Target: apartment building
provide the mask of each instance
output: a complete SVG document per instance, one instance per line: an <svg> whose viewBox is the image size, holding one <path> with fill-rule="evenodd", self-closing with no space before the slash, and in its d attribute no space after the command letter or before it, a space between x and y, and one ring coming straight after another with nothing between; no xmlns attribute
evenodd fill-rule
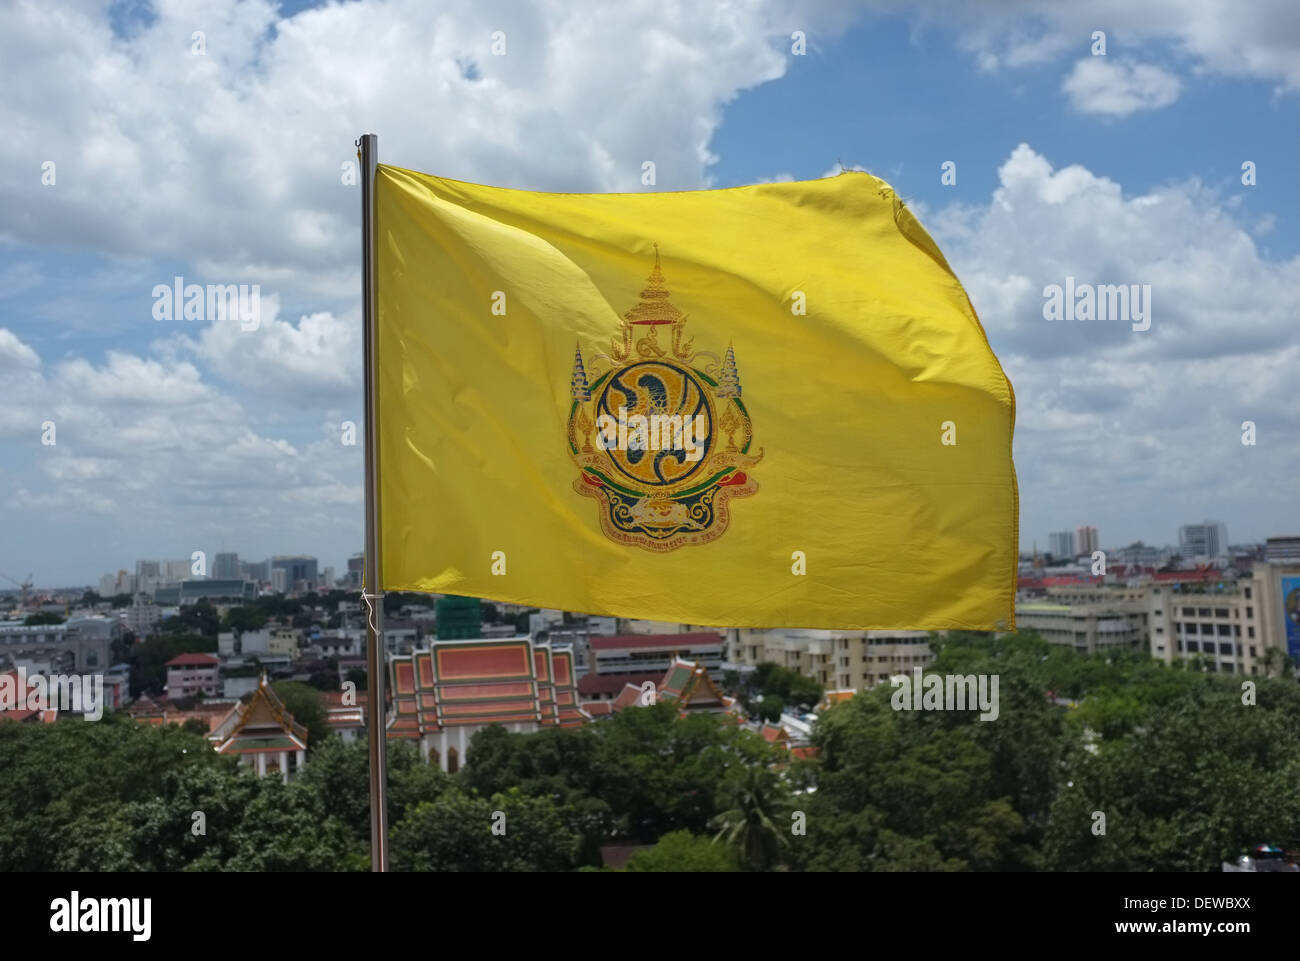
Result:
<svg viewBox="0 0 1300 961"><path fill-rule="evenodd" d="M729 631L729 662L740 667L752 667L764 662L771 662L814 679L829 689L858 691L888 681L891 676L929 665L935 659L930 644L931 634L926 631L846 631L778 629L772 630L744 629Z"/></svg>
<svg viewBox="0 0 1300 961"><path fill-rule="evenodd" d="M197 653L179 655L167 662L166 692L169 698L175 700L199 694L210 697L217 697L221 692L222 688L219 676L219 659L212 655Z"/></svg>
<svg viewBox="0 0 1300 961"><path fill-rule="evenodd" d="M1091 654L1101 650L1116 648L1142 649L1146 636L1146 613L1138 611L1129 611L1114 603L1073 603L1051 598L1047 600L1020 601L1016 606L1016 624L1018 629L1035 631L1051 643L1069 646L1081 653Z"/></svg>
<svg viewBox="0 0 1300 961"><path fill-rule="evenodd" d="M1176 659L1200 658L1209 670L1223 673L1264 674L1268 648L1276 648L1300 661L1300 559L1291 562L1254 562L1246 573L1215 569L1163 572L1118 568L1105 578L1054 578L1022 581L1017 608L1017 627L1037 631L1046 639L1088 653L1119 644L1130 647L1148 646L1152 656L1171 664Z"/></svg>

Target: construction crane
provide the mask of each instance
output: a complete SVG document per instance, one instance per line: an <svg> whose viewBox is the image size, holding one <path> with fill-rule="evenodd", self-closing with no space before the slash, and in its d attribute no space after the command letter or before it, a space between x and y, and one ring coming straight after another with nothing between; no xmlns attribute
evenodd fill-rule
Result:
<svg viewBox="0 0 1300 961"><path fill-rule="evenodd" d="M20 582L1 571L0 572L0 577L12 583L21 589L21 600L20 607L25 609L29 590L33 587L32 573L28 574L24 582Z"/></svg>

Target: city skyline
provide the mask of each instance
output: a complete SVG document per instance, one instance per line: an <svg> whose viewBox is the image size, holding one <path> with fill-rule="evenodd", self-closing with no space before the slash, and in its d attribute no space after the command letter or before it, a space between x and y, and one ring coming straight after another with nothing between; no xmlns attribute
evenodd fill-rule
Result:
<svg viewBox="0 0 1300 961"><path fill-rule="evenodd" d="M205 554L208 567L207 579L218 580L225 576L216 574L215 560L218 553L237 557L241 568L247 565L267 565L276 558L307 558L315 561L320 578L330 569L339 581L346 580L348 560L360 556L360 551L351 551L341 562L327 563L319 554L278 552L264 555L231 550ZM125 572L129 575L139 575L139 565L147 563L162 565L162 571L169 564L193 564L189 559L156 553L148 557L137 557L127 566L118 565L101 571L88 580L57 583L44 582L33 572L33 589L53 590L86 587L94 590L103 577ZM1103 538L1101 550L1113 553L1140 543L1148 549L1178 553L1180 548L1179 534L1183 526L1196 526L1206 523L1218 523L1232 530L1232 525L1222 521L1203 520L1178 526L1172 539L1148 540L1140 538L1124 539L1124 543L1112 543ZM1299 536L1293 531L1278 529L1257 540L1230 536L1225 547L1255 546L1263 547L1268 539ZM1037 545L1038 553L1064 559L1050 549L1050 539L1059 532L1051 531ZM26 571L18 573L19 564L0 568L0 573L11 575L20 580L26 576ZM1032 555L1035 549L1032 541L1029 546L1020 548L1022 557ZM16 585L0 582L0 594L17 589ZM1067 531L1074 539L1076 530L1072 528Z"/></svg>

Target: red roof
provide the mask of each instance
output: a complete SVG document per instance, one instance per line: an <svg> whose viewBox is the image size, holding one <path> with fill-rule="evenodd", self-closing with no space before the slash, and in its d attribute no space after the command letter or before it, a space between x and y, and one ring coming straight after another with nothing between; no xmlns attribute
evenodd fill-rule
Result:
<svg viewBox="0 0 1300 961"><path fill-rule="evenodd" d="M1209 569L1163 572L1158 572L1153 575L1153 579L1159 582L1178 581L1188 580L1192 581L1225 580L1236 580L1236 573L1230 570Z"/></svg>
<svg viewBox="0 0 1300 961"><path fill-rule="evenodd" d="M630 683L639 687L646 681L658 682L663 676L662 672L610 675L587 674L578 681L577 688L580 695L589 696L600 694L614 694L620 692L626 684Z"/></svg>
<svg viewBox="0 0 1300 961"><path fill-rule="evenodd" d="M1112 575L1129 577L1147 574L1156 582L1202 581L1236 579L1236 573L1229 569L1182 570L1178 571L1162 572L1153 571L1150 567L1142 567L1134 565L1131 571L1124 565L1114 565L1109 569ZM1070 575L1018 578L1018 589L1031 589L1078 584L1098 584L1105 583L1105 579L1100 576L1079 574Z"/></svg>
<svg viewBox="0 0 1300 961"><path fill-rule="evenodd" d="M613 713L613 703L607 702L586 702L582 704L583 709L593 716L601 716Z"/></svg>
<svg viewBox="0 0 1300 961"><path fill-rule="evenodd" d="M590 638L591 647L596 651L634 649L642 648L672 650L707 645L718 645L722 643L722 635L712 632L697 632L693 633L601 636L594 636Z"/></svg>
<svg viewBox="0 0 1300 961"><path fill-rule="evenodd" d="M188 653L176 657L167 662L167 667L192 666L215 666L219 665L219 659L215 656L207 654L195 653Z"/></svg>
<svg viewBox="0 0 1300 961"><path fill-rule="evenodd" d="M350 708L363 709L366 705L368 700L367 691L358 691L354 692L355 703L351 705L344 705L343 700L345 692L341 691L325 691L319 693L328 710L341 709L346 710Z"/></svg>
<svg viewBox="0 0 1300 961"><path fill-rule="evenodd" d="M612 703L610 708L614 711L620 711L627 707L639 705L642 695L642 691L640 687L635 685L626 684L623 691Z"/></svg>

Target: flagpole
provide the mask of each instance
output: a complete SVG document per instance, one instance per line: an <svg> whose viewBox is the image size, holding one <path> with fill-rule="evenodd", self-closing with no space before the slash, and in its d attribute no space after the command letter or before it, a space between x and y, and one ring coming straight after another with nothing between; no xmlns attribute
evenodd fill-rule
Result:
<svg viewBox="0 0 1300 961"><path fill-rule="evenodd" d="M385 671L386 661L383 640L383 597L381 573L379 503L377 484L378 390L376 382L377 310L374 221L374 186L377 167L377 135L364 133L357 143L362 176L361 187L363 270L363 337L365 412L365 540L363 598L367 611L367 728L369 740L369 795L370 799L372 872L388 871L385 749L386 737Z"/></svg>

